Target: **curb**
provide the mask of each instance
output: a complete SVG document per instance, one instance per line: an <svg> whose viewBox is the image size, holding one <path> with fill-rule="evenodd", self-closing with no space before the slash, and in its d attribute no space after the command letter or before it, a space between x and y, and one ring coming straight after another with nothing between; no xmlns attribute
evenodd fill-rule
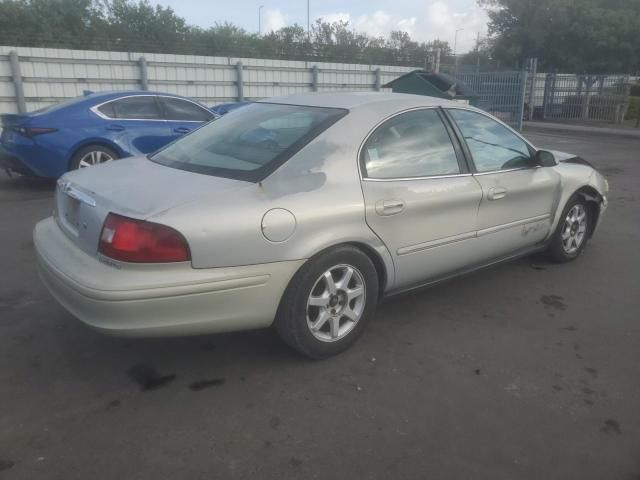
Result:
<svg viewBox="0 0 640 480"><path fill-rule="evenodd" d="M617 129L606 127L601 128L595 127L585 127L574 125L565 125L553 123L548 125L540 124L531 125L525 122L523 129L524 134L530 132L551 134L553 133L565 135L586 136L606 136L620 138L633 139L640 140L640 129L635 130L623 129Z"/></svg>

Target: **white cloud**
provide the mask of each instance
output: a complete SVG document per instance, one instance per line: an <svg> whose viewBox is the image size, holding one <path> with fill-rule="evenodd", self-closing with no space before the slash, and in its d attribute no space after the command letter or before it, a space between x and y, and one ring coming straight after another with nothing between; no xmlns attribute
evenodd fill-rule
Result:
<svg viewBox="0 0 640 480"><path fill-rule="evenodd" d="M280 10L276 9L273 10L269 9L264 12L262 21L263 27L263 33L268 33L272 31L276 31L288 25L289 21L288 16L282 13Z"/></svg>
<svg viewBox="0 0 640 480"><path fill-rule="evenodd" d="M332 23L342 21L347 22L351 22L351 14L347 12L337 12L335 13L331 13L324 15L319 16L325 22Z"/></svg>
<svg viewBox="0 0 640 480"><path fill-rule="evenodd" d="M479 32L481 36L486 36L487 15L480 7L474 6L463 12L453 10L444 2L437 1L430 5L424 15L424 22L422 25L422 36L415 37L420 40L428 40L437 39L448 41L453 49L455 38L455 33L457 29L464 29L458 32L458 52L465 52L471 50L475 45L477 33Z"/></svg>
<svg viewBox="0 0 640 480"><path fill-rule="evenodd" d="M388 36L392 31L397 30L407 31L410 35L414 35L414 30L416 23L416 17L411 17L407 18L392 14L382 10L378 10L371 14L362 15L354 19L353 26L356 30L365 32L372 36Z"/></svg>
<svg viewBox="0 0 640 480"><path fill-rule="evenodd" d="M487 18L485 12L476 5L464 11L457 11L444 2L438 0L417 9L414 16L406 17L383 10L378 10L372 13L354 17L348 12L327 13L319 16L329 22L341 20L349 22L351 27L358 31L362 31L372 36L388 36L393 30L400 30L409 33L414 40L425 41L438 39L449 42L453 49L456 30L462 28L458 35L458 42L457 49L459 53L471 50L475 45L477 33L485 37Z"/></svg>

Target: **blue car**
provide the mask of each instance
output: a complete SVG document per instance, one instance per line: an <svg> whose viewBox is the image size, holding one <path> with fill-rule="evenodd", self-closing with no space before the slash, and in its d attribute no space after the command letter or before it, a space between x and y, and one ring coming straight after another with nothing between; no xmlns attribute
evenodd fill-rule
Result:
<svg viewBox="0 0 640 480"><path fill-rule="evenodd" d="M134 155L150 153L218 116L211 110L192 100L178 96L144 91L120 92L96 93L74 99L24 115L6 114L1 116L3 129L0 141L0 165L9 172L49 178L58 178L67 171Z"/></svg>
<svg viewBox="0 0 640 480"><path fill-rule="evenodd" d="M232 111L244 106L245 106L250 104L254 102L243 101L245 102L234 102L218 104L210 108L213 112L220 116L222 116Z"/></svg>

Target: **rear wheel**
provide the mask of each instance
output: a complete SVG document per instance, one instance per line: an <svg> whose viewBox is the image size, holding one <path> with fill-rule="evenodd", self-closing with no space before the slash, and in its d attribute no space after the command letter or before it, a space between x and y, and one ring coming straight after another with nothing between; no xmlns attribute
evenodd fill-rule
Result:
<svg viewBox="0 0 640 480"><path fill-rule="evenodd" d="M89 167L95 165L112 161L117 159L118 157L117 153L110 148L99 145L89 145L78 150L74 155L70 163L70 169L72 170Z"/></svg>
<svg viewBox="0 0 640 480"><path fill-rule="evenodd" d="M574 196L567 204L563 212L555 232L548 250L551 260L560 263L568 262L578 257L585 247L588 239L588 233L591 227L592 218L589 206L583 198L579 196Z"/></svg>
<svg viewBox="0 0 640 480"><path fill-rule="evenodd" d="M278 334L290 346L309 358L320 359L335 355L349 348L362 333L375 310L378 298L378 280L375 268L368 256L355 247L346 246L333 249L310 259L294 276L282 299L275 325Z"/></svg>

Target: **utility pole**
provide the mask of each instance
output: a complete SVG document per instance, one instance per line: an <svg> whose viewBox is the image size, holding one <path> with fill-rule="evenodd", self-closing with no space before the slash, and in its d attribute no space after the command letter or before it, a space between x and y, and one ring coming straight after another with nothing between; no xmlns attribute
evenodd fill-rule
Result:
<svg viewBox="0 0 640 480"><path fill-rule="evenodd" d="M464 28L458 28L460 29L456 29L454 37L454 66L454 76L456 76L458 72L458 67L457 46L457 40L458 34L459 32L464 30Z"/></svg>
<svg viewBox="0 0 640 480"><path fill-rule="evenodd" d="M264 5L260 5L258 11L258 20L259 32L259 36L261 36L261 12L264 7Z"/></svg>
<svg viewBox="0 0 640 480"><path fill-rule="evenodd" d="M477 60L476 63L476 71L479 72L480 68L480 32L477 32L476 49Z"/></svg>
<svg viewBox="0 0 640 480"><path fill-rule="evenodd" d="M307 33L308 39L310 42L310 0L307 0Z"/></svg>

